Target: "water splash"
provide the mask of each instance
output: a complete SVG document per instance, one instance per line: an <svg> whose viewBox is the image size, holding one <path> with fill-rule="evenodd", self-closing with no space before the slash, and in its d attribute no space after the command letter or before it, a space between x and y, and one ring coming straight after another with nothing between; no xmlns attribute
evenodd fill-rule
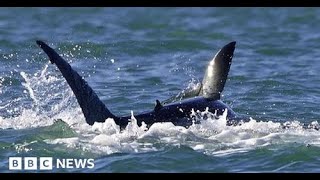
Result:
<svg viewBox="0 0 320 180"><path fill-rule="evenodd" d="M128 126L125 130L121 131L112 119L108 119L103 123L95 123L93 126L83 125L78 129L85 137L80 137L76 139L69 140L65 139L54 140L47 143L60 144L65 144L66 146L79 147L88 151L100 154L110 154L118 152L144 152L161 150L165 146L187 146L209 155L222 156L237 153L247 152L254 149L271 145L290 143L298 143L308 145L320 146L320 136L317 130L292 127L285 129L279 123L271 122L259 122L253 119L249 122L245 122L238 126L226 126L226 116L221 116L217 118L209 118L202 120L201 124L194 124L188 129L168 123L154 123L147 131L145 126L138 127L135 121L130 122ZM205 117L212 117L209 114ZM203 114L208 112L199 112Z"/></svg>
<svg viewBox="0 0 320 180"><path fill-rule="evenodd" d="M34 93L33 89L31 87L31 82L25 73L26 72L20 72L20 75L23 77L26 82L24 84L22 81L22 85L27 89L31 99L34 101L35 105L38 105L38 101L35 96Z"/></svg>
<svg viewBox="0 0 320 180"><path fill-rule="evenodd" d="M64 119L71 124L75 123L74 122L73 118L83 119L80 108L77 105L74 97L72 92L64 81L51 71L48 70L48 64L46 64L42 70L31 75L24 72L20 72L21 78L22 76L24 82L21 83L25 90L24 89L22 93L26 94L31 100L30 104L23 103L18 107L14 107L13 106L14 110L10 109L12 103L15 102L19 103L21 101L21 97L12 100L0 108L7 108L7 112L15 112L20 111L19 115L14 115L16 116L6 118L4 117L0 117L0 128L5 129L9 128L18 129L32 128L35 127L52 125L55 119ZM20 110L15 110L18 108Z"/></svg>
<svg viewBox="0 0 320 180"><path fill-rule="evenodd" d="M282 124L277 122L268 121L264 122L258 120L252 119L248 122L243 122L236 126L227 126L226 113L219 117L207 111L201 112L193 112L193 116L197 118L196 121L202 122L194 124L187 129L183 127L173 125L172 123L155 123L148 130L146 124L138 126L133 112L129 123L126 129L120 131L120 127L116 125L113 119L108 119L103 123L96 122L93 126L86 125L85 120L72 92L62 77L49 70L47 64L42 70L37 73L30 75L24 72L20 73L24 81L22 84L32 103L31 107L20 106L21 112L18 116L8 118L0 117L0 128L24 129L38 127L49 126L53 124L55 119L61 119L67 123L76 133L75 137L71 137L61 138L61 137L46 139L45 143L60 145L70 148L78 149L82 151L95 153L100 155L109 154L120 152L143 152L158 151L167 146L186 146L209 155L220 156L228 155L232 153L239 153L246 152L261 147L265 147L270 145L290 143L297 143L308 145L320 146L320 135L317 130L304 128L302 124L297 121L289 121ZM197 86L197 82L191 81L187 89L193 88ZM32 151L29 144L24 144L23 148ZM318 122L312 122L310 126L319 127Z"/></svg>

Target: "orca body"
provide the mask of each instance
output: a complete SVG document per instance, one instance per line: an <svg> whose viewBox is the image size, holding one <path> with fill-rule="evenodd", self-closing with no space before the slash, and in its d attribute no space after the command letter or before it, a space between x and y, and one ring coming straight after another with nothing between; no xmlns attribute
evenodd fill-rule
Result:
<svg viewBox="0 0 320 180"><path fill-rule="evenodd" d="M141 126L142 122L143 122L149 126L156 122L172 122L174 125L188 127L192 125L192 123L197 123L192 115L192 112L199 111L203 112L207 110L213 113L218 116L222 115L227 108L227 119L234 119L236 116L235 112L229 108L226 104L219 100L212 100L199 96L197 97L190 98L162 106L158 109L155 108L154 110L133 116L137 119L138 126ZM124 122L131 117L121 117L120 120Z"/></svg>
<svg viewBox="0 0 320 180"><path fill-rule="evenodd" d="M202 83L198 85L195 89L183 91L176 96L162 103L158 100L156 100L156 105L154 109L134 116L139 126L141 126L143 121L149 128L153 123L160 122L171 122L176 125L188 127L194 123L192 113L198 111L203 111L207 110L212 113L218 116L222 115L226 110L228 122L234 121L237 117L233 110L220 100L220 96L225 84L231 64L236 42L230 42L217 52L214 58L208 64ZM64 77L74 93L83 113L87 123L92 126L95 122L104 122L108 118L112 118L115 122L122 130L126 127L132 116L119 117L112 114L84 79L61 57L50 47L42 41L37 41L37 43L44 51L48 56L52 64L56 64L56 65Z"/></svg>

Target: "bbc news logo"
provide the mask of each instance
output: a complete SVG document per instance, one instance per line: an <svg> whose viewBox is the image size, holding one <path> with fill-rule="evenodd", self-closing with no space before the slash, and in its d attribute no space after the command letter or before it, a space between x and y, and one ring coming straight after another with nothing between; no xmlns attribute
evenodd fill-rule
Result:
<svg viewBox="0 0 320 180"><path fill-rule="evenodd" d="M69 158L65 159L55 159L55 160L51 157L39 157L41 158L35 157L9 157L9 170L52 170L53 168L60 169L74 169L72 168L83 169L87 168L91 169L94 168L94 159L73 159Z"/></svg>

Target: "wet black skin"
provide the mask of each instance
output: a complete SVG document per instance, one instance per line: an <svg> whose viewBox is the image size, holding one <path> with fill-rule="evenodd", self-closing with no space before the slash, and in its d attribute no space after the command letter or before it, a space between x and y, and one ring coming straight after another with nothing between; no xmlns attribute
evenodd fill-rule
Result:
<svg viewBox="0 0 320 180"><path fill-rule="evenodd" d="M236 114L225 104L220 99L220 94L223 89L231 63L231 61L235 47L235 42L231 42L223 47L216 55L212 61L216 61L216 63L208 66L209 70L211 69L216 70L211 74L215 76L207 76L208 70L205 75L204 82L205 93L200 88L197 92L194 97L184 97L180 100L163 105L157 100L157 103L154 109L144 113L134 115L140 127L143 121L148 127L157 122L171 122L176 125L187 127L191 125L194 119L191 115L193 111L205 111L208 107L208 111L219 116L227 109L227 117L229 121L237 118ZM89 125L93 125L96 122L104 122L108 118L113 118L116 124L120 126L122 130L126 127L132 116L119 117L112 114L88 84L70 65L70 64L61 57L50 47L42 41L37 41L37 43L44 51L48 56L51 62L56 65L71 88L75 95L85 117L86 121ZM215 83L217 87L211 86ZM221 78L218 77L220 74Z"/></svg>
<svg viewBox="0 0 320 180"><path fill-rule="evenodd" d="M191 114L198 111L203 112L208 108L208 111L217 115L218 116L222 115L227 108L227 118L231 120L236 118L236 115L234 111L220 100L212 100L199 96L195 97L176 102L165 105L156 110L135 115L134 116L136 119L139 126L141 126L142 122L146 123L149 126L156 122L171 122L175 125L183 126L188 128L193 122L194 118ZM119 118L116 123L122 127L126 126L126 124L131 117L132 116L123 117Z"/></svg>

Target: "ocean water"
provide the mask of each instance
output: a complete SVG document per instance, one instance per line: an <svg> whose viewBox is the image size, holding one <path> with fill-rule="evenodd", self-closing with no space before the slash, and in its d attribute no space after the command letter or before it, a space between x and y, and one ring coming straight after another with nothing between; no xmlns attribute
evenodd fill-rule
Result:
<svg viewBox="0 0 320 180"><path fill-rule="evenodd" d="M204 172L320 172L320 132L315 128L303 129L303 123L319 128L320 82L319 74L320 66L320 8L141 8L122 8L0 8L0 172ZM83 76L110 110L117 115L133 115L145 110L153 109L156 99L164 100L201 81L207 64L221 47L231 41L237 41L233 61L222 98L235 112L249 116L251 120L238 126L225 126L225 117L203 120L201 124L196 124L187 129L167 123L156 123L147 130L133 122L121 133L111 118L104 123L97 123L92 126L87 125L81 111L71 90L56 67L50 63L47 57L35 43L39 38L53 47ZM59 168L55 167L51 170L9 170L9 157L50 157L54 159L94 159L94 168ZM282 128L281 124L285 124L287 128Z"/></svg>

